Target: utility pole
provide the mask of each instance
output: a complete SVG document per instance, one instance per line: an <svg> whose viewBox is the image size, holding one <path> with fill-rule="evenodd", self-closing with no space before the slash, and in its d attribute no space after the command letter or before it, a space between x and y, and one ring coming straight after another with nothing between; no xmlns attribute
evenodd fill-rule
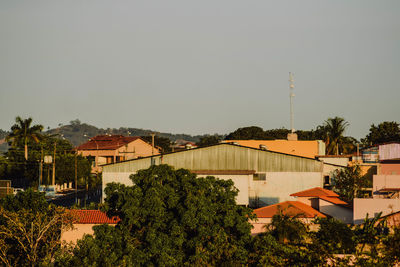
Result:
<svg viewBox="0 0 400 267"><path fill-rule="evenodd" d="M77 204L77 154L75 154L75 204Z"/></svg>
<svg viewBox="0 0 400 267"><path fill-rule="evenodd" d="M293 92L294 86L293 74L290 71L289 74L289 79L290 85L289 83L290 91L290 95L289 93L290 99L290 123L291 133L293 134L295 132L294 127L294 120L293 103L293 99L295 95Z"/></svg>
<svg viewBox="0 0 400 267"><path fill-rule="evenodd" d="M43 179L43 146L41 146L41 154L40 163L40 167L39 172L40 170L39 181L39 187L41 186Z"/></svg>
<svg viewBox="0 0 400 267"><path fill-rule="evenodd" d="M153 133L151 134L152 138L152 157L154 154L154 141L155 133Z"/></svg>
<svg viewBox="0 0 400 267"><path fill-rule="evenodd" d="M54 151L53 166L52 181L52 185L56 186L55 185L55 169L56 153L56 149L57 141L55 141L54 146Z"/></svg>

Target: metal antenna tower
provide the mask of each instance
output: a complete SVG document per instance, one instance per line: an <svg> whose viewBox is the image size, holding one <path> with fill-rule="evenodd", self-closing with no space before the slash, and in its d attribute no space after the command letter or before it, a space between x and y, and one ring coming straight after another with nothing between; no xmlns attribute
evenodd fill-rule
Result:
<svg viewBox="0 0 400 267"><path fill-rule="evenodd" d="M294 118L293 103L293 99L295 95L293 92L294 86L293 74L290 71L289 73L289 81L290 95L289 93L290 99L290 121L291 133L293 134L295 132L294 125Z"/></svg>

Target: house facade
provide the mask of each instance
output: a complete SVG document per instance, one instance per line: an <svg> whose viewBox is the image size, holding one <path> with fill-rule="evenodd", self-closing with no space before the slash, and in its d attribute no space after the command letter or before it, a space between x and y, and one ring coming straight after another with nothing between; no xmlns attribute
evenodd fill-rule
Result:
<svg viewBox="0 0 400 267"><path fill-rule="evenodd" d="M130 137L119 135L100 135L92 138L86 143L81 145L76 148L78 154L87 157L93 157L94 159L92 169L92 173L98 173L102 171L101 165L106 164L114 163L137 158L160 154L159 149L146 142L139 137Z"/></svg>

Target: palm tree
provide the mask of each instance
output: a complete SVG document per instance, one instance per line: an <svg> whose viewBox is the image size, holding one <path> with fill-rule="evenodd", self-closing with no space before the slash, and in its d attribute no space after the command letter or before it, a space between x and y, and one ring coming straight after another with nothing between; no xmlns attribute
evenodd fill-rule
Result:
<svg viewBox="0 0 400 267"><path fill-rule="evenodd" d="M344 118L339 117L336 117L332 118L328 118L325 122L324 126L325 134L325 140L327 147L326 146L327 152L327 154L332 154L339 155L339 148L342 152L343 151L342 147L345 142L344 132L349 124Z"/></svg>
<svg viewBox="0 0 400 267"><path fill-rule="evenodd" d="M11 141L11 146L15 147L21 144L24 144L25 156L25 160L28 160L28 142L32 140L38 143L41 138L42 137L40 133L43 129L43 125L35 125L31 126L32 118L24 119L18 116L15 120L17 122L11 128L11 132L6 138L7 141Z"/></svg>
<svg viewBox="0 0 400 267"><path fill-rule="evenodd" d="M290 243L288 242L296 243L300 243L305 237L307 233L307 226L303 222L298 219L303 214L299 214L292 216L288 215L285 211L279 208L276 214L272 218L271 223L265 227L276 239L279 243Z"/></svg>

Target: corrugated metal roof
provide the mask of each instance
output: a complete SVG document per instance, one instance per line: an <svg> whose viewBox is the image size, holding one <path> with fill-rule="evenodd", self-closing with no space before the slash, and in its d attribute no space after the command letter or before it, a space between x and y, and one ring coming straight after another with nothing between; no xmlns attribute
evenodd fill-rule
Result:
<svg viewBox="0 0 400 267"><path fill-rule="evenodd" d="M257 172L321 172L324 163L318 160L276 152L268 151L231 144L219 144L217 145L172 153L131 160L113 164L103 165L103 172L128 172L132 173L138 170L147 168L155 164L167 164L179 168L183 168L191 170L253 170Z"/></svg>

